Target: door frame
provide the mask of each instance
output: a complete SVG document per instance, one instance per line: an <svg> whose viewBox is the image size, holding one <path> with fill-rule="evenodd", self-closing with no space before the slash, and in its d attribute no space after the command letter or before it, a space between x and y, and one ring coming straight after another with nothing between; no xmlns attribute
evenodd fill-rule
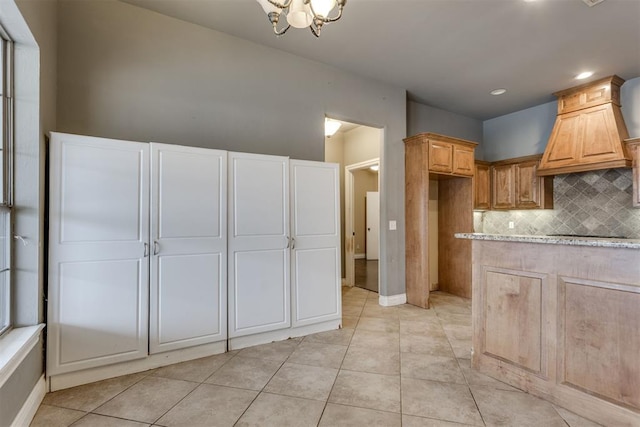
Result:
<svg viewBox="0 0 640 427"><path fill-rule="evenodd" d="M353 174L355 171L367 169L375 165L379 165L378 176L378 191L380 191L380 177L382 166L379 157L361 162L345 166L345 285L351 287L355 286L355 276L354 227L354 212L353 205L355 204L354 197L354 178ZM378 270L378 292L380 288L380 272ZM378 240L378 245L380 245L380 236ZM380 261L377 268L380 270Z"/></svg>

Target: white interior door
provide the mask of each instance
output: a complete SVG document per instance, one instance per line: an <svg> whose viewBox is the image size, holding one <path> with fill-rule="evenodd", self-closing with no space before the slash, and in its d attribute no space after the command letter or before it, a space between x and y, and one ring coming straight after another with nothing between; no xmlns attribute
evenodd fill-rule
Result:
<svg viewBox="0 0 640 427"><path fill-rule="evenodd" d="M366 192L366 227L367 231L366 238L366 260L379 260L379 233L380 235L379 225L380 221L379 216L380 205L379 200L379 192Z"/></svg>
<svg viewBox="0 0 640 427"><path fill-rule="evenodd" d="M227 155L225 151L152 143L151 148L152 157L151 170L152 177L151 206L151 237L152 243L150 301L150 353L155 353L225 340L227 336L226 323L227 213L226 209L227 177Z"/></svg>
<svg viewBox="0 0 640 427"><path fill-rule="evenodd" d="M57 133L52 133L50 144L49 274L47 375L52 375L146 357L148 341L148 326L149 148L148 144Z"/></svg>
<svg viewBox="0 0 640 427"><path fill-rule="evenodd" d="M337 164L291 160L290 165L291 194L292 270L291 280L292 288L293 327L341 318L341 305L340 300L341 290L339 196L339 170Z"/></svg>
<svg viewBox="0 0 640 427"><path fill-rule="evenodd" d="M229 337L231 338L290 327L289 231L289 173L288 158L284 157L239 153L229 153L229 234L228 239L229 255Z"/></svg>

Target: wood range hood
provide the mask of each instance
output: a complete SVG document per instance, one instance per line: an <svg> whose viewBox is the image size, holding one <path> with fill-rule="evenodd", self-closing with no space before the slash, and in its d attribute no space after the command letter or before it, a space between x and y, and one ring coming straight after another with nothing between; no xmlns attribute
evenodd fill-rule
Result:
<svg viewBox="0 0 640 427"><path fill-rule="evenodd" d="M537 174L543 176L632 166L632 158L623 141L628 138L628 132L622 115L620 103L620 88L625 81L616 75L555 93L558 98L558 114L539 167Z"/></svg>

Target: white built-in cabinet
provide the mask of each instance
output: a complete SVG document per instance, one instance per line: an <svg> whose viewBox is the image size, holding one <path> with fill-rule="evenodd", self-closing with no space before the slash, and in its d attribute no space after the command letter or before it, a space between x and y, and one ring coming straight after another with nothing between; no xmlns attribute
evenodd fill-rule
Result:
<svg viewBox="0 0 640 427"><path fill-rule="evenodd" d="M230 349L336 328L340 325L339 173L337 164L292 160L285 157L250 154L155 143L141 143L58 133L50 134L49 245L47 372L52 389L63 387L212 354Z"/></svg>
<svg viewBox="0 0 640 427"><path fill-rule="evenodd" d="M232 338L287 328L291 326L289 272L290 259L289 206L289 183L288 158L284 157L239 153L229 153L229 160L229 302L229 337Z"/></svg>
<svg viewBox="0 0 640 427"><path fill-rule="evenodd" d="M298 327L341 319L340 283L341 271L340 259L339 176L338 165L334 164L296 160L290 160L291 240L292 266L291 270L292 308L292 326Z"/></svg>
<svg viewBox="0 0 640 427"><path fill-rule="evenodd" d="M146 357L148 348L149 255L149 144L70 135L52 134L50 160L49 261L47 343L47 375L54 375Z"/></svg>
<svg viewBox="0 0 640 427"><path fill-rule="evenodd" d="M227 336L226 320L227 234L226 192L227 186L227 151L151 143L151 243L150 329L149 352L155 353L225 340Z"/></svg>
<svg viewBox="0 0 640 427"><path fill-rule="evenodd" d="M229 152L229 342L232 349L288 337L279 331L340 320L340 272L339 173L337 164L294 160L283 157Z"/></svg>

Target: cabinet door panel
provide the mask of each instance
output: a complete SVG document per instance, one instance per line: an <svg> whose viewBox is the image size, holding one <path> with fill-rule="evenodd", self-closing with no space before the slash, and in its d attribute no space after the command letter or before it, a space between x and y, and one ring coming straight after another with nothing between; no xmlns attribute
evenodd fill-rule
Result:
<svg viewBox="0 0 640 427"><path fill-rule="evenodd" d="M340 296L341 292L339 198L339 175L338 164L292 160L290 174L291 180L292 233L293 243L292 250L292 273L291 277L293 325L298 326L341 318Z"/></svg>
<svg viewBox="0 0 640 427"><path fill-rule="evenodd" d="M474 188L474 209L490 209L491 205L491 170L489 165L481 164L476 164L475 169L475 173L473 178Z"/></svg>
<svg viewBox="0 0 640 427"><path fill-rule="evenodd" d="M219 253L192 255L165 255L159 257L158 268L157 298L155 302L157 309L157 321L154 329L154 346L150 352L162 351L168 348L174 349L224 339L226 332L224 327L226 318L221 316L221 308L226 306L226 301L221 301L220 290L220 278L226 265L221 262L223 256Z"/></svg>
<svg viewBox="0 0 640 427"><path fill-rule="evenodd" d="M538 178L536 172L537 172L538 162L534 161L535 162L525 162L515 165L516 195L516 207L521 208L539 208L541 205L540 183L543 178Z"/></svg>
<svg viewBox="0 0 640 427"><path fill-rule="evenodd" d="M226 340L226 248L227 244L226 225L226 163L227 155L225 151L152 143L152 216L151 223L152 237L150 319L150 352L155 353Z"/></svg>
<svg viewBox="0 0 640 427"><path fill-rule="evenodd" d="M286 259L289 255L289 251L284 249L278 250L248 251L236 252L235 257L234 285L235 315L232 321L236 336L251 334L289 327L289 294L287 278L287 272L283 267L287 265Z"/></svg>
<svg viewBox="0 0 640 427"><path fill-rule="evenodd" d="M284 157L239 153L229 153L229 235L228 239L229 257L228 279L229 338L286 328L291 324L290 311L289 240L289 168L288 159Z"/></svg>
<svg viewBox="0 0 640 427"><path fill-rule="evenodd" d="M140 278L143 274L139 260L112 260L108 261L74 262L60 264L59 299L59 319L62 326L60 336L60 366L83 368L93 360L100 358L125 357L138 354L139 342L146 332L141 330L138 320L139 308L147 303L139 300L140 291L139 286Z"/></svg>
<svg viewBox="0 0 640 427"><path fill-rule="evenodd" d="M514 168L514 165L506 165L502 166L492 166L492 209L509 209L515 207Z"/></svg>
<svg viewBox="0 0 640 427"><path fill-rule="evenodd" d="M448 143L433 141L429 141L429 171L442 172L451 173L453 168L453 145Z"/></svg>
<svg viewBox="0 0 640 427"><path fill-rule="evenodd" d="M473 176L474 174L474 150L466 147L454 146L453 165L453 173L458 175Z"/></svg>
<svg viewBox="0 0 640 427"><path fill-rule="evenodd" d="M148 277L149 159L149 144L56 133L52 133L50 147L49 257L48 306L47 375L53 375L146 357L148 342Z"/></svg>

